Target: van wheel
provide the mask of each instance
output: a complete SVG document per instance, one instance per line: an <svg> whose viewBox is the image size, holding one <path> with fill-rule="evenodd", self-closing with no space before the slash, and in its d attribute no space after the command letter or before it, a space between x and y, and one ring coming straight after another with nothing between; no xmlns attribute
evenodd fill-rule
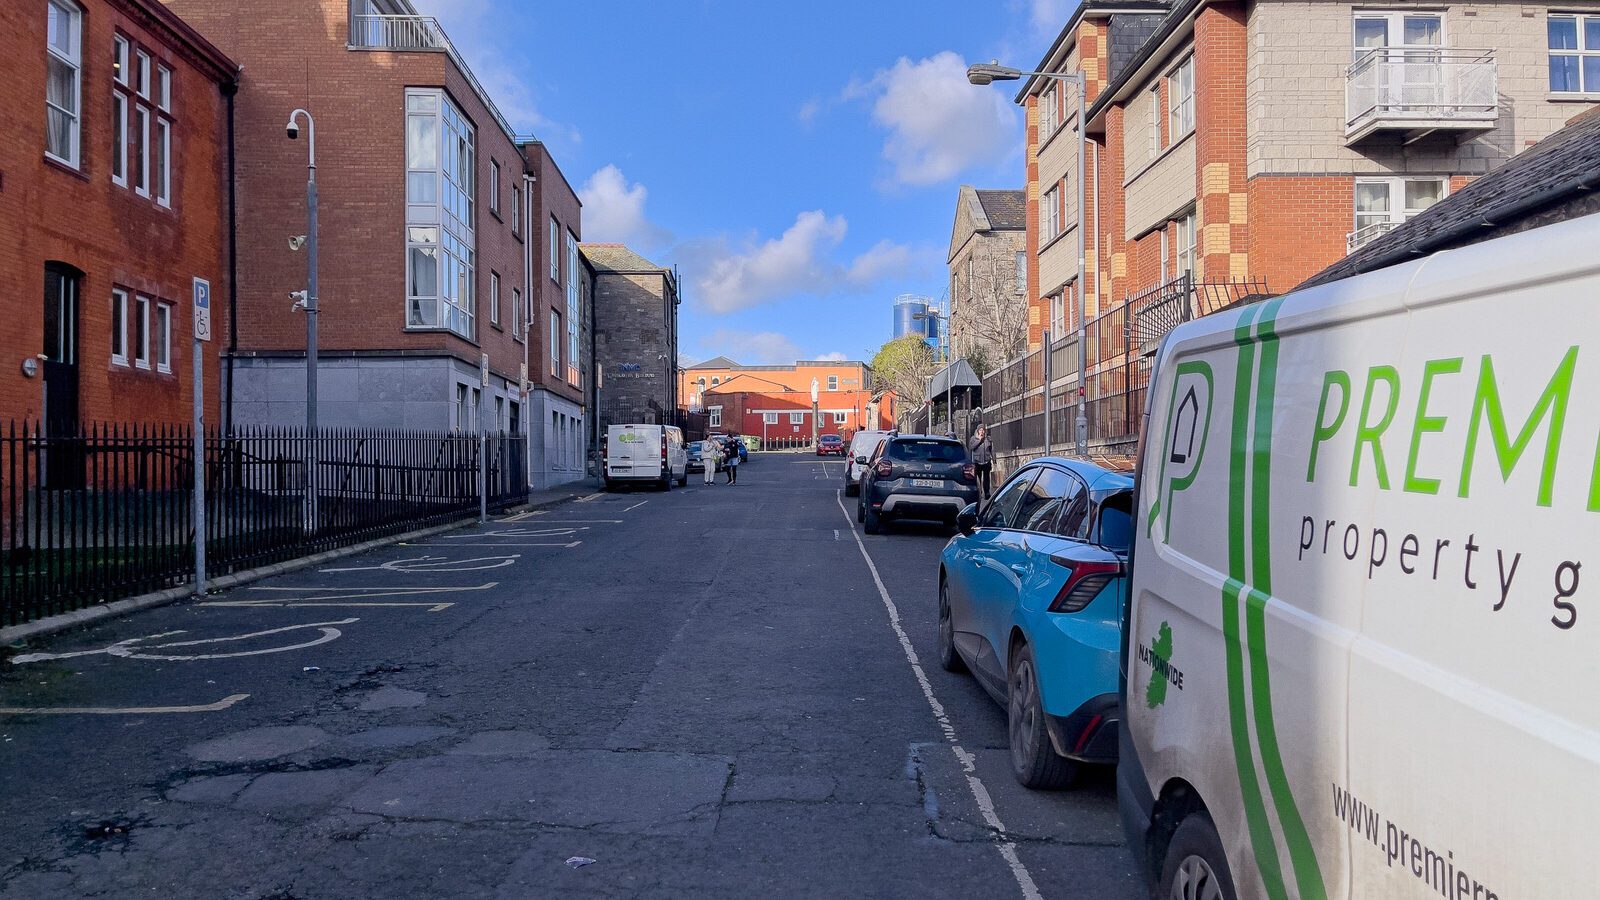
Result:
<svg viewBox="0 0 1600 900"><path fill-rule="evenodd" d="M864 511L865 507L865 501L864 497L859 497L859 490L858 492L857 517L857 522L861 523L865 521L865 515Z"/></svg>
<svg viewBox="0 0 1600 900"><path fill-rule="evenodd" d="M1037 678L1035 659L1030 645L1022 644L1013 652L1008 683L1008 733L1013 773L1019 783L1031 789L1054 790L1068 787L1077 775L1077 765L1055 752L1049 738Z"/></svg>
<svg viewBox="0 0 1600 900"><path fill-rule="evenodd" d="M847 480L844 487L844 495L848 497L853 496L857 496L859 492L859 486L854 482Z"/></svg>
<svg viewBox="0 0 1600 900"><path fill-rule="evenodd" d="M1163 867L1158 896L1164 900L1235 900L1236 896L1224 851L1214 825L1206 812L1197 812L1186 816L1171 838Z"/></svg>
<svg viewBox="0 0 1600 900"><path fill-rule="evenodd" d="M882 518L880 513L872 508L871 504L863 504L864 508L863 524L865 533L869 535L874 535L879 534L882 529Z"/></svg>
<svg viewBox="0 0 1600 900"><path fill-rule="evenodd" d="M967 667L954 646L953 633L953 620L949 604L946 580L941 577L939 588L938 648L941 667L946 671L954 673L963 673L967 671Z"/></svg>
<svg viewBox="0 0 1600 900"><path fill-rule="evenodd" d="M686 469L684 476L683 474L678 480L677 483L679 487L686 487L688 483L689 477Z"/></svg>

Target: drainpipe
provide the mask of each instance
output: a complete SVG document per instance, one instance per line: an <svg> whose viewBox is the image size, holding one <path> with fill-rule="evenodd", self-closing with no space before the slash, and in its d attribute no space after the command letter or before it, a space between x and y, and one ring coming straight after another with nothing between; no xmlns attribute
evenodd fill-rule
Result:
<svg viewBox="0 0 1600 900"><path fill-rule="evenodd" d="M526 436L525 444L527 477L531 488L533 481L533 464L531 386L533 375L530 366L530 350L532 338L531 322L534 305L532 297L533 279L533 241L535 233L533 226L533 189L535 178L523 172L523 209L520 213L523 219L524 265L524 286L522 294L521 326L523 331L523 369L527 372L528 392L521 396L523 426ZM519 383L519 396L524 386Z"/></svg>
<svg viewBox="0 0 1600 900"><path fill-rule="evenodd" d="M227 138L226 147L227 163L228 229L228 277L229 339L225 366L226 376L222 428L225 435L233 434L233 415L235 360L238 346L238 323L237 210L235 120L235 103L238 86L237 78L221 87L226 100Z"/></svg>
<svg viewBox="0 0 1600 900"><path fill-rule="evenodd" d="M1094 143L1093 180L1095 196L1094 209L1094 256L1096 260L1094 288L1097 310L1102 288L1101 233L1101 194L1100 171L1100 144ZM1080 353L1084 350L1080 346Z"/></svg>

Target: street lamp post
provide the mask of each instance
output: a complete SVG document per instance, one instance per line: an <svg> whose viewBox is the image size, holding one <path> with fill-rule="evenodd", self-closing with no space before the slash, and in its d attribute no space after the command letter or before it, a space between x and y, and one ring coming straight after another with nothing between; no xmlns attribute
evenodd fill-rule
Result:
<svg viewBox="0 0 1600 900"><path fill-rule="evenodd" d="M1013 81L1025 76L1045 78L1075 84L1078 93L1076 115L1078 187L1077 253L1078 257L1077 287L1078 299L1077 333L1078 339L1078 399L1076 421L1076 451L1079 456L1087 456L1086 371L1086 152L1085 114L1086 100L1086 77L1082 71L1071 73L1025 72L993 62L985 64L974 64L967 69L969 83L983 87L997 81ZM1051 350L1047 340L1044 349L1047 365ZM1045 391L1047 406L1051 387L1047 380Z"/></svg>
<svg viewBox="0 0 1600 900"><path fill-rule="evenodd" d="M302 107L291 112L286 128L288 139L297 140L299 132L298 119L304 117L308 134L307 233L304 239L308 261L307 288L299 304L307 316L306 384L306 480L305 525L307 535L315 533L319 523L317 491L316 487L318 410L318 194L316 178L315 127L313 116Z"/></svg>
<svg viewBox="0 0 1600 900"><path fill-rule="evenodd" d="M819 427L818 416L819 418L819 380L813 377L810 388L810 393L812 404L812 447L814 451L817 446Z"/></svg>

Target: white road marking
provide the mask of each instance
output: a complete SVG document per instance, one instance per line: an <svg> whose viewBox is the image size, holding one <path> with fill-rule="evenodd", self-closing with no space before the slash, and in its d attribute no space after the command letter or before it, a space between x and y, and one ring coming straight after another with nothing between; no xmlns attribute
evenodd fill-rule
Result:
<svg viewBox="0 0 1600 900"><path fill-rule="evenodd" d="M625 520L611 519L547 519L538 524L620 524Z"/></svg>
<svg viewBox="0 0 1600 900"><path fill-rule="evenodd" d="M581 497L574 501L579 503L592 501L600 497L606 495L602 492L588 495Z"/></svg>
<svg viewBox="0 0 1600 900"><path fill-rule="evenodd" d="M205 607L279 607L289 608L312 607L427 607L429 612L438 612L453 606L452 602L433 601L415 602L373 602L374 598L399 597L456 593L488 590L498 585L496 581L476 586L458 587L368 587L346 588L308 587L250 587L248 591L294 593L308 596L285 597L255 600L225 600L207 601L197 605Z"/></svg>
<svg viewBox="0 0 1600 900"><path fill-rule="evenodd" d="M99 715L141 715L197 713L222 711L243 700L249 698L250 694L234 694L210 704L187 706L149 707L88 707L42 708L0 707L0 715L55 715L76 714Z"/></svg>
<svg viewBox="0 0 1600 900"><path fill-rule="evenodd" d="M1025 864L1020 860L1015 843L1008 838L1006 830L996 811L992 798L976 772L973 756L961 746L956 732L942 704L937 698L918 656L902 624L900 615L860 535L851 523L850 531L869 570L904 654L940 728L965 772L969 788L987 824L1001 840L995 846L1009 867L1025 900L1042 900L1042 896ZM836 502L848 522L851 518L843 503L841 493L836 490Z"/></svg>
<svg viewBox="0 0 1600 900"><path fill-rule="evenodd" d="M439 536L439 540L462 540L486 537L550 537L571 535L588 528L515 528L497 531L477 532Z"/></svg>
<svg viewBox="0 0 1600 900"><path fill-rule="evenodd" d="M58 654L45 653L25 654L12 658L13 664L70 658L104 654L120 658L159 661L190 661L233 658L262 655L308 648L338 639L342 634L336 626L358 622L357 617L329 622L299 624L240 635L156 644L147 648L134 646L140 642L184 634L182 630L129 639L96 650L71 652ZM226 643L274 635L304 629L317 629L322 633L314 639L293 645L230 653L189 655L155 654L148 651Z"/></svg>
<svg viewBox="0 0 1600 900"><path fill-rule="evenodd" d="M517 547L556 547L568 549L574 548L584 543L580 540L564 543L528 542L493 542L471 543L441 544L412 544L407 546L426 547L489 547L494 548Z"/></svg>
<svg viewBox="0 0 1600 900"><path fill-rule="evenodd" d="M374 566L345 567L320 569L320 573L332 573L374 571L415 572L431 573L438 572L458 572L491 569L513 565L521 554L512 554L503 556L489 556L450 561L447 557L425 556L393 560Z"/></svg>
<svg viewBox="0 0 1600 900"><path fill-rule="evenodd" d="M629 512L642 506L648 503L650 501L646 500L635 504L625 509L624 512Z"/></svg>
<svg viewBox="0 0 1600 900"><path fill-rule="evenodd" d="M839 529L833 529L833 536L835 541L841 540L841 535Z"/></svg>
<svg viewBox="0 0 1600 900"><path fill-rule="evenodd" d="M540 514L536 512L523 512L496 520L503 523L516 522L521 521L533 515Z"/></svg>

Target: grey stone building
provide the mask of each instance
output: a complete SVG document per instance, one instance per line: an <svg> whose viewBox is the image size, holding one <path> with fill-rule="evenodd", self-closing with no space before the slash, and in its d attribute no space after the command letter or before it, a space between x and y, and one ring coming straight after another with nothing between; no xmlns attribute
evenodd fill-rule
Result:
<svg viewBox="0 0 1600 900"><path fill-rule="evenodd" d="M598 394L594 404L596 428L625 423L675 423L680 404L677 382L678 308L680 300L676 271L658 265L620 244L585 243L581 249L593 272L594 361Z"/></svg>
<svg viewBox="0 0 1600 900"><path fill-rule="evenodd" d="M950 331L955 355L969 359L980 374L1003 365L1026 349L1028 337L1028 295L1026 255L1026 198L1023 190L978 190L963 184L959 191L947 261L949 269Z"/></svg>

